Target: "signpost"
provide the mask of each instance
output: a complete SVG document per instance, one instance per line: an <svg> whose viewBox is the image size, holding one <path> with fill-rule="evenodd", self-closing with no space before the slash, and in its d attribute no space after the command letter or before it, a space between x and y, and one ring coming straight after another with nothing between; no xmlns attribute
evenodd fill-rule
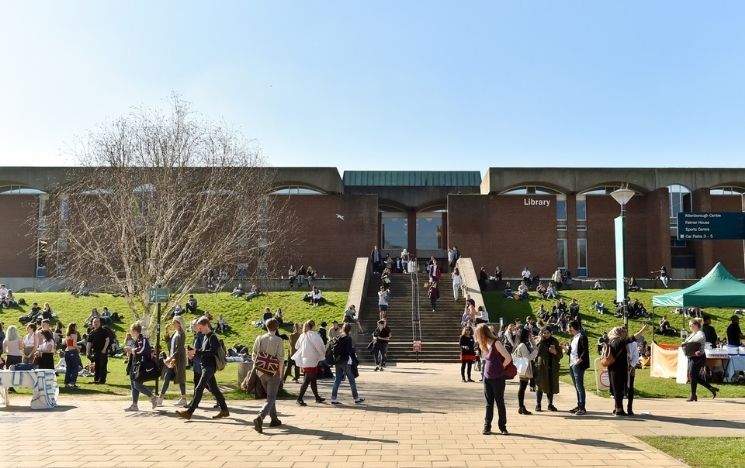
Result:
<svg viewBox="0 0 745 468"><path fill-rule="evenodd" d="M161 303L168 303L170 296L170 290L167 288L160 288L159 285L155 288L151 288L149 291L149 303L156 303L156 311L157 315L156 328L156 342L155 346L156 352L156 359L160 360L160 349ZM155 384L155 391L157 392L159 387L158 382L158 377L156 377Z"/></svg>
<svg viewBox="0 0 745 468"><path fill-rule="evenodd" d="M678 240L745 240L745 213L741 212L682 213L678 213Z"/></svg>

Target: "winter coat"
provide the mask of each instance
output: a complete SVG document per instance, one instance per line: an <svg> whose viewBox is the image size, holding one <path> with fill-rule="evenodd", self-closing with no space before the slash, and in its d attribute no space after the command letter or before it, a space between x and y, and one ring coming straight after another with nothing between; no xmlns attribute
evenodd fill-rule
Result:
<svg viewBox="0 0 745 468"><path fill-rule="evenodd" d="M552 336L547 340L543 340L536 346L538 350L538 355L536 361L536 382L541 391L545 393L559 394L559 374L560 362L563 356L563 352L557 339ZM549 352L549 346L553 344L557 352L555 355Z"/></svg>

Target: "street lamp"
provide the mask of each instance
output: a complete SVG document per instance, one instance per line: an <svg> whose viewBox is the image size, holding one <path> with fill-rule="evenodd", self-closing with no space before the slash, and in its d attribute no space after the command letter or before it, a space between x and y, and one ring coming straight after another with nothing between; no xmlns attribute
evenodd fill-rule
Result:
<svg viewBox="0 0 745 468"><path fill-rule="evenodd" d="M623 229L625 213L625 207L636 193L632 189L621 187L610 194L614 200L618 202L621 208L620 216L615 219L615 243L616 265L616 302L623 305L623 315L624 325L628 330L628 313L626 301L626 286L624 270L624 234Z"/></svg>

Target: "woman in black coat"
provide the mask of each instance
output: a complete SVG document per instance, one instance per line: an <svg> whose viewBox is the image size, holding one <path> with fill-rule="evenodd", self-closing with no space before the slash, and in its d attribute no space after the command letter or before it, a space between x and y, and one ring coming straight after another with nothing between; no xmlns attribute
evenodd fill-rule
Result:
<svg viewBox="0 0 745 468"><path fill-rule="evenodd" d="M636 340L647 329L646 323L633 337L629 337L627 330L623 327L614 327L608 334L609 342L607 346L609 347L608 351L614 358L614 362L608 368L610 383L610 390L613 395L615 404L613 413L617 416L626 416L627 414L623 408L623 402L629 378L629 370L627 345Z"/></svg>

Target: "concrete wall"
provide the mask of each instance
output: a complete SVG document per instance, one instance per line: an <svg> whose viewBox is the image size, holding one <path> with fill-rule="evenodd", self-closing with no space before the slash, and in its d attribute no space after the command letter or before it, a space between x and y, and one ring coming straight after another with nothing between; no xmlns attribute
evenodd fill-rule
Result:
<svg viewBox="0 0 745 468"><path fill-rule="evenodd" d="M555 196L527 196L505 195L501 196L461 195L449 195L448 200L448 236L450 245L457 245L462 255L471 258L477 271L484 265L492 273L497 265L501 266L505 276L518 276L526 264L533 273L545 277L550 276L556 268L557 244ZM549 205L525 205L527 199Z"/></svg>

